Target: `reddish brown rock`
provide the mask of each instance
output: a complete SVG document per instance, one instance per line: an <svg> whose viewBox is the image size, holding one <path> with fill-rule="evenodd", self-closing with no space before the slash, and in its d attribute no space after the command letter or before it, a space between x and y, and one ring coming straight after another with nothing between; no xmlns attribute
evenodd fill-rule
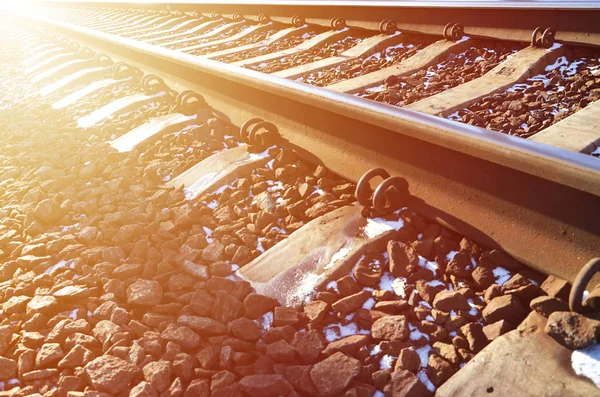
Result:
<svg viewBox="0 0 600 397"><path fill-rule="evenodd" d="M452 376L455 372L455 368L448 362L436 354L429 355L429 358L427 368L427 372L431 381L435 386L439 386Z"/></svg>
<svg viewBox="0 0 600 397"><path fill-rule="evenodd" d="M545 329L546 333L562 345L573 350L584 348L595 342L600 336L600 321L589 318L574 312L554 312L549 317Z"/></svg>
<svg viewBox="0 0 600 397"><path fill-rule="evenodd" d="M416 375L409 371L405 370L401 370L393 372L393 373L389 382L383 389L386 396L401 397L425 397L432 396L423 383L418 379Z"/></svg>
<svg viewBox="0 0 600 397"><path fill-rule="evenodd" d="M17 361L4 357L0 356L0 380L9 380L17 376Z"/></svg>
<svg viewBox="0 0 600 397"><path fill-rule="evenodd" d="M281 375L277 374L271 375L252 375L244 377L239 381L239 385L244 392L253 397L275 397L288 395L293 389L289 382Z"/></svg>
<svg viewBox="0 0 600 397"><path fill-rule="evenodd" d="M299 314L297 310L293 308L281 306L277 306L274 310L273 326L278 327L278 326L295 325L299 323L300 319Z"/></svg>
<svg viewBox="0 0 600 397"><path fill-rule="evenodd" d="M487 325L483 327L483 331L489 341L491 341L495 339L509 331L514 328L505 320L501 320L494 323Z"/></svg>
<svg viewBox="0 0 600 397"><path fill-rule="evenodd" d="M367 300L372 294L368 291L361 291L357 293L346 297L339 300L332 305L332 309L337 312L343 314L347 314L360 308Z"/></svg>
<svg viewBox="0 0 600 397"><path fill-rule="evenodd" d="M486 306L482 312L482 314L487 324L494 323L501 320L506 320L514 326L518 325L526 316L527 314L520 303L517 298L511 295L504 295L495 298Z"/></svg>
<svg viewBox="0 0 600 397"><path fill-rule="evenodd" d="M418 255L412 247L402 243L390 240L387 246L387 250L389 258L390 268L390 272L396 277L405 277L409 275L408 267L413 267L418 266L419 259Z"/></svg>
<svg viewBox="0 0 600 397"><path fill-rule="evenodd" d="M42 345L36 356L36 369L40 369L49 367L54 365L58 363L62 358L64 354L60 344L56 343L47 343Z"/></svg>
<svg viewBox="0 0 600 397"><path fill-rule="evenodd" d="M472 322L461 327L461 331L469 343L469 347L472 352L477 353L485 347L488 343L488 339L484 332L481 324Z"/></svg>
<svg viewBox="0 0 600 397"><path fill-rule="evenodd" d="M385 316L375 321L372 326L372 337L377 340L405 340L408 338L409 332L407 321L405 316L401 315L394 316Z"/></svg>
<svg viewBox="0 0 600 397"><path fill-rule="evenodd" d="M403 348L400 352L397 360L395 366L394 371L399 372L397 371L406 370L416 373L421 367L421 362L418 354L413 349L407 348Z"/></svg>
<svg viewBox="0 0 600 397"><path fill-rule="evenodd" d="M151 384L154 389L158 392L162 392L168 388L171 382L171 378L172 366L170 362L162 360L158 361L152 362L143 367L143 372L144 378L147 382Z"/></svg>
<svg viewBox="0 0 600 397"><path fill-rule="evenodd" d="M531 308L542 315L547 318L553 313L556 312L569 311L569 307L567 303L557 298L552 297L548 296L541 296L531 300L530 305Z"/></svg>
<svg viewBox="0 0 600 397"><path fill-rule="evenodd" d="M175 342L181 346L185 349L194 349L199 346L201 340L200 336L193 331L189 327L185 326L179 326L175 324L171 323L167 327L161 334L161 336L164 340L169 341Z"/></svg>
<svg viewBox="0 0 600 397"><path fill-rule="evenodd" d="M148 382L144 381L142 381L137 385L133 388L132 388L130 392L129 397L158 397L157 393L152 386Z"/></svg>
<svg viewBox="0 0 600 397"><path fill-rule="evenodd" d="M257 318L266 313L272 310L279 305L278 301L272 298L263 295L250 293L252 294L247 295L243 302L244 311L246 316L253 319Z"/></svg>
<svg viewBox="0 0 600 397"><path fill-rule="evenodd" d="M227 333L227 327L223 324L217 321L207 317L202 317L190 315L182 315L177 319L177 323L182 326L186 326L190 328L201 335L222 335Z"/></svg>
<svg viewBox="0 0 600 397"><path fill-rule="evenodd" d="M439 310L446 312L462 310L468 311L470 308L467 299L463 294L458 291L443 291L438 293L433 301L433 307Z"/></svg>
<svg viewBox="0 0 600 397"><path fill-rule="evenodd" d="M324 339L321 333L315 330L310 330L306 332L297 332L294 337L292 344L299 356L301 361L306 364L310 364L316 362L320 354L326 346Z"/></svg>
<svg viewBox="0 0 600 397"><path fill-rule="evenodd" d="M106 355L97 358L87 364L84 369L87 379L95 389L104 392L117 394L127 389L129 385L139 371L137 367L119 358L112 356Z"/></svg>
<svg viewBox="0 0 600 397"><path fill-rule="evenodd" d="M333 354L337 352L341 352L347 355L354 356L358 350L361 346L365 346L371 341L371 337L368 335L351 335L337 340L333 342L329 343L323 351L323 355L328 356Z"/></svg>
<svg viewBox="0 0 600 397"><path fill-rule="evenodd" d="M195 379L191 381L184 394L184 397L209 397L210 393L210 385L209 380L205 379Z"/></svg>
<svg viewBox="0 0 600 397"><path fill-rule="evenodd" d="M329 303L317 300L315 300L310 302L305 305L303 310L309 321L315 323L320 323L324 319L326 315L329 310Z"/></svg>
<svg viewBox="0 0 600 397"><path fill-rule="evenodd" d="M232 321L230 324L231 331L236 338L246 341L251 342L255 342L260 338L261 334L260 330L256 323L248 318L243 317Z"/></svg>
<svg viewBox="0 0 600 397"><path fill-rule="evenodd" d="M546 292L548 296L560 299L565 302L568 302L570 292L571 288L570 284L565 280L555 276L549 275L545 280L540 287L544 291Z"/></svg>
<svg viewBox="0 0 600 397"><path fill-rule="evenodd" d="M293 363L296 359L296 350L286 340L280 340L268 345L266 351L267 356L273 359L274 361L284 363Z"/></svg>
<svg viewBox="0 0 600 397"><path fill-rule="evenodd" d="M314 365L310 373L311 378L319 396L332 396L343 391L350 383L359 372L361 366L359 361L340 352L334 354L322 361Z"/></svg>
<svg viewBox="0 0 600 397"><path fill-rule="evenodd" d="M435 342L433 345L433 351L445 360L454 365L459 365L461 358L456 348L453 344L449 344L440 342Z"/></svg>
<svg viewBox="0 0 600 397"><path fill-rule="evenodd" d="M127 288L127 300L129 304L144 306L154 306L159 304L163 296L163 292L160 285L157 281L149 280L139 279Z"/></svg>

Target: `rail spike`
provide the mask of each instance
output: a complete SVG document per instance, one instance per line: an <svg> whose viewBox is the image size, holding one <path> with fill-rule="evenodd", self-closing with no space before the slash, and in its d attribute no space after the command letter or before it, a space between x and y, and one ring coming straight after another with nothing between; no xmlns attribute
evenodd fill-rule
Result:
<svg viewBox="0 0 600 397"><path fill-rule="evenodd" d="M102 66L108 66L113 64L114 62L109 56L103 53L97 53L94 55L94 59L98 61L99 61Z"/></svg>
<svg viewBox="0 0 600 397"><path fill-rule="evenodd" d="M590 308L583 307L582 303L583 295L588 283L594 275L600 271L600 258L595 258L591 260L581 269L576 277L571 289L569 297L569 306L570 310L579 313L590 310Z"/></svg>
<svg viewBox="0 0 600 397"><path fill-rule="evenodd" d="M218 19L222 19L222 15L221 14L216 12L212 12L211 15L211 19L216 20Z"/></svg>
<svg viewBox="0 0 600 397"><path fill-rule="evenodd" d="M279 135L278 128L273 123L265 121L260 118L251 118L244 123L240 128L240 138L250 146L248 150L251 152L256 152L261 151L275 143L276 140Z"/></svg>
<svg viewBox="0 0 600 397"><path fill-rule="evenodd" d="M244 16L238 13L234 13L232 16L232 20L235 22L240 22L244 20L245 19Z"/></svg>
<svg viewBox="0 0 600 397"><path fill-rule="evenodd" d="M142 77L143 73L139 68L123 62L118 62L113 65L112 72L114 78L121 79L128 77L137 78Z"/></svg>
<svg viewBox="0 0 600 397"><path fill-rule="evenodd" d="M270 22L271 20L271 18L267 15L262 13L258 15L258 22L262 24L265 24Z"/></svg>
<svg viewBox="0 0 600 397"><path fill-rule="evenodd" d="M391 35L395 33L398 29L396 24L394 21L390 20L384 20L380 23L379 28L380 32L384 34Z"/></svg>
<svg viewBox="0 0 600 397"><path fill-rule="evenodd" d="M338 31L343 29L347 26L346 23L345 19L338 17L334 18L332 18L330 22L330 25L333 30L338 30Z"/></svg>
<svg viewBox="0 0 600 397"><path fill-rule="evenodd" d="M464 26L458 23L453 23L451 22L446 25L443 30L443 35L446 40L453 41L457 41L461 39L464 35Z"/></svg>
<svg viewBox="0 0 600 397"><path fill-rule="evenodd" d="M365 207L366 211L362 211L365 216L370 215L373 209L376 215L385 215L395 211L405 206L410 196L407 180L399 176L391 176L384 168L376 168L368 171L361 177L357 184L355 194L357 201ZM374 192L371 190L370 181L378 176L384 180L377 186Z"/></svg>
<svg viewBox="0 0 600 397"><path fill-rule="evenodd" d="M305 18L302 16L298 15L294 15L291 19L291 24L295 27L300 27L305 25L306 23Z"/></svg>
<svg viewBox="0 0 600 397"><path fill-rule="evenodd" d="M531 46L535 47L544 48L550 48L554 44L555 38L555 34L556 34L554 29L549 27L549 28L544 29L538 26L534 30L531 37Z"/></svg>
<svg viewBox="0 0 600 397"><path fill-rule="evenodd" d="M208 107L208 105L204 97L200 94L192 90L185 90L178 94L176 98L175 104L173 110L184 114L189 116L198 113L199 111Z"/></svg>

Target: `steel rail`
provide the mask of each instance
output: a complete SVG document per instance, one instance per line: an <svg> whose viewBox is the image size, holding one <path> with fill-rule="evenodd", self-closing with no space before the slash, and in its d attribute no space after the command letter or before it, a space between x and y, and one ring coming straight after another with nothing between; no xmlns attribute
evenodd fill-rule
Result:
<svg viewBox="0 0 600 397"><path fill-rule="evenodd" d="M591 157L444 119L413 112L404 109L279 78L96 31L42 17L28 15L25 19L54 30L119 59L141 66L146 72L159 73L175 89L194 89L201 93L214 108L227 114L237 126L250 117L259 117L276 123L284 140L311 161L322 164L354 182L369 168L382 167L407 179L413 198L410 206L417 212L436 220L486 246L502 249L523 263L547 274L552 273L572 281L589 259L600 254L600 161Z"/></svg>
<svg viewBox="0 0 600 397"><path fill-rule="evenodd" d="M537 27L552 28L556 31L556 40L568 43L576 43L586 45L600 45L600 1L584 1L561 3L555 1L495 2L472 1L442 2L360 1L344 2L343 6L335 1L254 1L248 2L216 1L177 1L173 2L155 1L142 3L132 2L65 2L60 4L104 7L108 6L145 9L154 8L177 9L185 12L194 11L202 13L210 13L214 12L224 15L238 14L253 17L263 14L278 20L296 15L300 15L308 21L327 21L337 17L343 18L349 26L372 29L385 19L393 20L402 31L441 35L445 26L449 23L458 23L464 26L466 35L477 37L490 37L498 39L526 42L530 41L533 30ZM43 2L39 4L57 4Z"/></svg>

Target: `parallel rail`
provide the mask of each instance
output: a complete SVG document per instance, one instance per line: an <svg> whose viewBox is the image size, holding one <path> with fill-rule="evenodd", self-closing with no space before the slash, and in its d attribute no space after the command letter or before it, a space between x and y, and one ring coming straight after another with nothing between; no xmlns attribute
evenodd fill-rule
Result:
<svg viewBox="0 0 600 397"><path fill-rule="evenodd" d="M25 15L24 19L51 28L110 55L116 60L123 60L165 77L169 85L175 88L191 88L201 93L215 109L229 115L233 124L240 125L250 117L259 117L274 122L285 140L313 162L321 163L342 176L355 181L369 168L384 167L392 174L406 178L413 196L411 207L419 213L436 220L488 247L502 249L520 261L542 272L555 274L572 281L581 267L591 258L600 255L600 223L595 218L600 211L600 166L597 159L475 127L278 78L61 22ZM536 19L541 24L545 17L557 21L557 15L565 12L570 14L558 29L561 40L592 44L600 44L600 26L585 24L598 14L583 10L544 10ZM422 8L407 8L395 14L400 28L410 30L407 21L429 20L429 25L419 24L420 29L440 30L455 15L465 25L467 34L478 34L468 26L484 26L486 18L476 17L479 13L448 9L443 20ZM346 18L350 26L360 15L365 26L390 16L392 8L383 6L370 9L367 22L357 6L331 9L296 5L293 13L302 13L307 18L328 18L333 15ZM259 5L211 4L202 7L225 14L234 10L247 16L257 12ZM279 15L291 16L291 5L272 4L259 7L274 19ZM508 31L520 40L520 22L518 17ZM200 6L194 4L172 4L180 10L197 10ZM580 12L583 19L575 25L570 16ZM494 36L502 38L503 33L491 24ZM496 11L489 11L496 21L502 21Z"/></svg>
<svg viewBox="0 0 600 397"><path fill-rule="evenodd" d="M461 23L465 28L465 34L475 37L494 37L498 39L520 41L526 42L530 40L533 26L553 27L557 33L556 39L568 43L600 45L599 3L595 1L556 2L552 1L498 2L473 1L451 2L353 1L340 3L335 1L243 1L213 1L177 1L173 2L155 1L141 3L137 2L96 2L92 1L76 2L59 2L63 4L75 4L79 6L114 7L148 9L155 8L179 10L186 12L194 11L208 15L214 12L229 17L235 14L243 15L246 19L257 20L260 14L268 15L273 21L288 22L292 15L302 15L308 23L328 24L331 19L337 17L344 18L349 26L376 30L383 19L394 20L400 30L431 34L440 34L448 23ZM53 2L38 2L38 4L57 5Z"/></svg>

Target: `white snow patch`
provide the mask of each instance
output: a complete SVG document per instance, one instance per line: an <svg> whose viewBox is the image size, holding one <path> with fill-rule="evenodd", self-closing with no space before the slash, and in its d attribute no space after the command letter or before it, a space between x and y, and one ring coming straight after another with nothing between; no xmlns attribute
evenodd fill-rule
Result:
<svg viewBox="0 0 600 397"><path fill-rule="evenodd" d="M323 329L324 335L328 342L333 342L344 337L359 334L363 334L367 335L370 334L370 331L360 329L356 323L348 323L347 325L343 325L339 324L331 324Z"/></svg>
<svg viewBox="0 0 600 397"><path fill-rule="evenodd" d="M263 248L261 239L258 239L257 246L257 250L262 253L266 252L265 251L264 246Z"/></svg>
<svg viewBox="0 0 600 397"><path fill-rule="evenodd" d="M337 282L334 280L332 281L331 281L326 285L326 289L328 290L332 290L338 293L339 293Z"/></svg>
<svg viewBox="0 0 600 397"><path fill-rule="evenodd" d="M263 325L262 326L264 330L269 330L271 327L273 323L273 316L274 318L273 312L268 312L264 314L260 320L259 325Z"/></svg>
<svg viewBox="0 0 600 397"><path fill-rule="evenodd" d="M207 207L214 210L219 204L220 203L216 200L214 200L206 204Z"/></svg>
<svg viewBox="0 0 600 397"><path fill-rule="evenodd" d="M384 370L385 369L389 369L392 367L392 363L394 359L391 355L385 355L381 358L380 363L380 369Z"/></svg>
<svg viewBox="0 0 600 397"><path fill-rule="evenodd" d="M406 298L406 292L405 290L408 284L408 280L404 277L400 277L395 279L392 285L392 288L395 294L403 298Z"/></svg>
<svg viewBox="0 0 600 397"><path fill-rule="evenodd" d="M363 304L362 308L365 309L369 310L372 309L376 302L375 301L373 298L370 298Z"/></svg>
<svg viewBox="0 0 600 397"><path fill-rule="evenodd" d="M263 152L259 153L250 153L249 155L249 159L253 161L253 160L257 160L264 159L270 157L269 153L268 153L270 149L277 147L274 145L264 150Z"/></svg>
<svg viewBox="0 0 600 397"><path fill-rule="evenodd" d="M323 275L319 275L312 273L308 273L303 276L299 281L294 291L288 298L286 302L288 306L293 306L297 303L307 303L314 294L317 286L323 277Z"/></svg>
<svg viewBox="0 0 600 397"><path fill-rule="evenodd" d="M421 361L421 365L423 368L427 367L428 360L429 354L432 350L432 346L426 345L415 350L416 352L419 356Z"/></svg>
<svg viewBox="0 0 600 397"><path fill-rule="evenodd" d="M436 389L432 382L429 379L425 370L424 370L417 372L417 376L419 379L425 386L430 392L434 392Z"/></svg>
<svg viewBox="0 0 600 397"><path fill-rule="evenodd" d="M467 301L470 307L470 309L468 313L473 316L479 315L478 314L478 310L473 301L473 299L469 298Z"/></svg>
<svg viewBox="0 0 600 397"><path fill-rule="evenodd" d="M380 278L379 287L380 290L385 290L392 291L392 286L395 279L393 275L392 274L388 272L384 272Z"/></svg>
<svg viewBox="0 0 600 397"><path fill-rule="evenodd" d="M70 262L73 266L74 265L72 261L68 262L64 260L61 260L56 264L50 267L44 271L44 274L49 274L55 270L61 268L67 268Z"/></svg>
<svg viewBox="0 0 600 397"><path fill-rule="evenodd" d="M500 285L501 286L508 281L511 277L511 275L509 271L501 267L498 267L493 270L493 273L496 279L496 284Z"/></svg>
<svg viewBox="0 0 600 397"><path fill-rule="evenodd" d="M411 341L417 341L421 339L423 337L428 341L430 340L428 335L424 333L422 333L419 329L415 327L414 330L411 330L410 335L409 337Z"/></svg>
<svg viewBox="0 0 600 397"><path fill-rule="evenodd" d="M574 350L571 357L572 368L576 374L590 379L600 389L600 344L595 344L582 349Z"/></svg>
<svg viewBox="0 0 600 397"><path fill-rule="evenodd" d="M548 51L552 51L561 47L562 47L562 44L558 43L554 43L551 47L546 50Z"/></svg>
<svg viewBox="0 0 600 397"><path fill-rule="evenodd" d="M372 350L371 349L370 355L372 356L380 353L381 352L381 348L379 344L376 344Z"/></svg>
<svg viewBox="0 0 600 397"><path fill-rule="evenodd" d="M429 270L433 272L434 275L437 275L438 264L436 262L428 261L428 260L424 258L419 256L419 266Z"/></svg>
<svg viewBox="0 0 600 397"><path fill-rule="evenodd" d="M368 218L366 226L363 229L363 233L369 238L374 238L388 231L401 229L404 225L404 222L402 218L395 221L390 221L383 218Z"/></svg>
<svg viewBox="0 0 600 397"><path fill-rule="evenodd" d="M451 251L447 254L446 258L448 262L452 261L455 256L458 252L459 251Z"/></svg>
<svg viewBox="0 0 600 397"><path fill-rule="evenodd" d="M350 248L344 247L340 249L337 252L332 255L331 259L328 264L323 268L326 269L326 270L332 268L335 264L336 263L344 259L350 251Z"/></svg>

